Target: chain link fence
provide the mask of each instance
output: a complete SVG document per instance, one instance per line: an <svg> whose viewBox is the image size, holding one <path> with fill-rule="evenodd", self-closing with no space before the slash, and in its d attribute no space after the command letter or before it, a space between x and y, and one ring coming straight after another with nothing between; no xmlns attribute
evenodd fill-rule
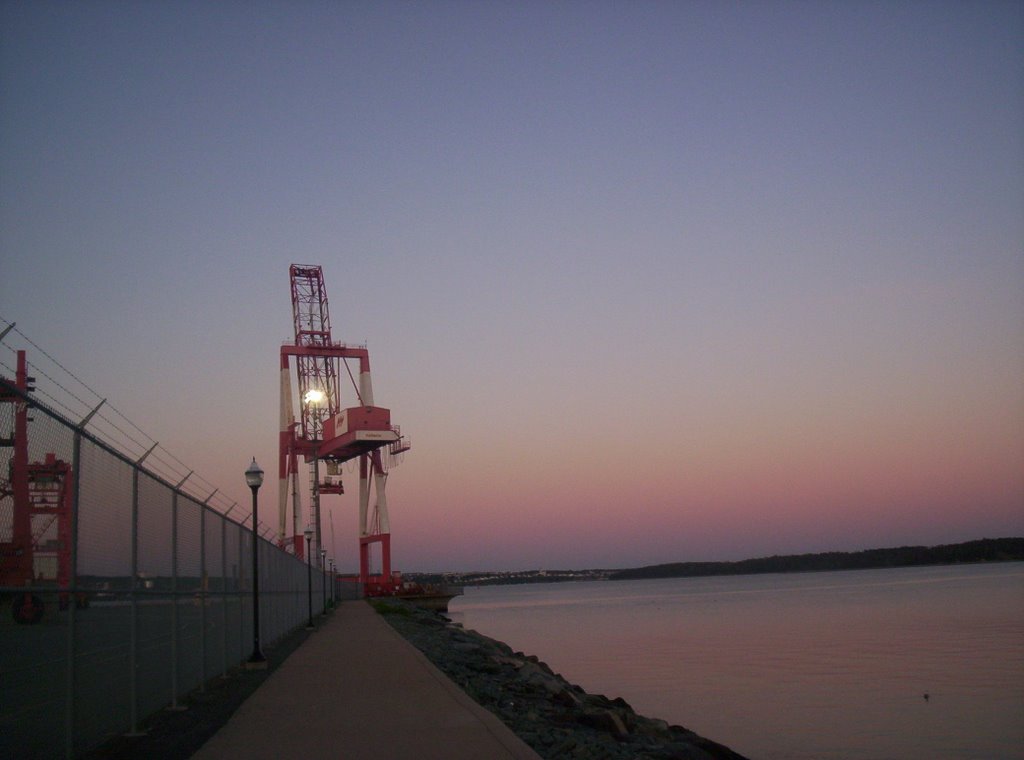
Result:
<svg viewBox="0 0 1024 760"><path fill-rule="evenodd" d="M141 721L158 710L179 708L186 695L245 661L253 650L252 532L36 400L24 396L11 382L0 379L0 588L4 608L0 617L0 757L37 758L76 757L116 735L139 732ZM308 620L307 569L302 560L257 537L261 642L266 647ZM27 463L16 456L19 410L24 410ZM318 568L312 575L314 612L322 609L323 577ZM30 558L24 553L26 529L31 535Z"/></svg>

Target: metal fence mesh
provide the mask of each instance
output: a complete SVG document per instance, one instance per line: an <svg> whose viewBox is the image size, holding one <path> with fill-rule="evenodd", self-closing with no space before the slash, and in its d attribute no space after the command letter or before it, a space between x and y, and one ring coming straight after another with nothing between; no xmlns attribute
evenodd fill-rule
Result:
<svg viewBox="0 0 1024 760"><path fill-rule="evenodd" d="M65 484L69 489L70 521L32 508L33 561L30 577L12 584L10 572L0 577L5 609L0 619L0 757L73 757L91 750L112 736L137 731L148 714L179 705L186 695L245 661L253 650L252 533L104 443L33 399L25 434L29 463L67 462L71 467L64 478L35 478L31 503L45 506ZM258 538L261 644L266 648L308 619L307 569L302 560ZM0 391L17 402L0 403L0 480L10 483L16 410L26 400L10 382L0 380ZM25 511L9 487L0 488L0 536L6 569L14 558L15 519ZM14 612L33 599L44 609L39 621L29 624ZM323 578L315 567L311 577L314 615L322 610Z"/></svg>

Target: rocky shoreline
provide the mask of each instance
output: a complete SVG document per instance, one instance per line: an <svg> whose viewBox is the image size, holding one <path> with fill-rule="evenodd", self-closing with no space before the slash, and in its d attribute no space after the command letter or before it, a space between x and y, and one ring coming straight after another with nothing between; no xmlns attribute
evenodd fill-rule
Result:
<svg viewBox="0 0 1024 760"><path fill-rule="evenodd" d="M745 760L743 756L718 743L706 739L682 727L637 714L623 699L589 694L558 675L536 657L513 651L510 647L452 622L439 613L418 609L409 603L391 600L374 602L375 607L398 633L423 652L426 657L477 702L495 714L545 760Z"/></svg>

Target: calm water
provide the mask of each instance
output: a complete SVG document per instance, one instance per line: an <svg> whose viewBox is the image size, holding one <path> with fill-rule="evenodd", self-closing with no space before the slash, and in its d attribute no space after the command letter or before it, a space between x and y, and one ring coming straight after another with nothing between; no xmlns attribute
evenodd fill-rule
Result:
<svg viewBox="0 0 1024 760"><path fill-rule="evenodd" d="M766 760L998 759L1024 758L1024 563L822 573L469 588L451 604L451 619L544 660L557 672L590 692L623 697L640 713L679 724L754 758Z"/></svg>

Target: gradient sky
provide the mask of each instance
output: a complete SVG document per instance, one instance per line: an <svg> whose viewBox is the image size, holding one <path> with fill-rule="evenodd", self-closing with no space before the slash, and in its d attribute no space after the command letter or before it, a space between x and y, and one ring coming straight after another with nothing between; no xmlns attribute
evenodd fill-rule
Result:
<svg viewBox="0 0 1024 760"><path fill-rule="evenodd" d="M167 449L243 505L249 500L242 474L253 454L270 474L277 468L278 345L291 338L288 264L323 264L336 340L369 343L376 399L412 439L413 449L388 482L395 567L411 570L615 567L907 544L932 544L1024 533L1024 6L1015 2L485 2L0 3L0 313ZM331 501L339 565L356 567L356 503L349 495Z"/></svg>

